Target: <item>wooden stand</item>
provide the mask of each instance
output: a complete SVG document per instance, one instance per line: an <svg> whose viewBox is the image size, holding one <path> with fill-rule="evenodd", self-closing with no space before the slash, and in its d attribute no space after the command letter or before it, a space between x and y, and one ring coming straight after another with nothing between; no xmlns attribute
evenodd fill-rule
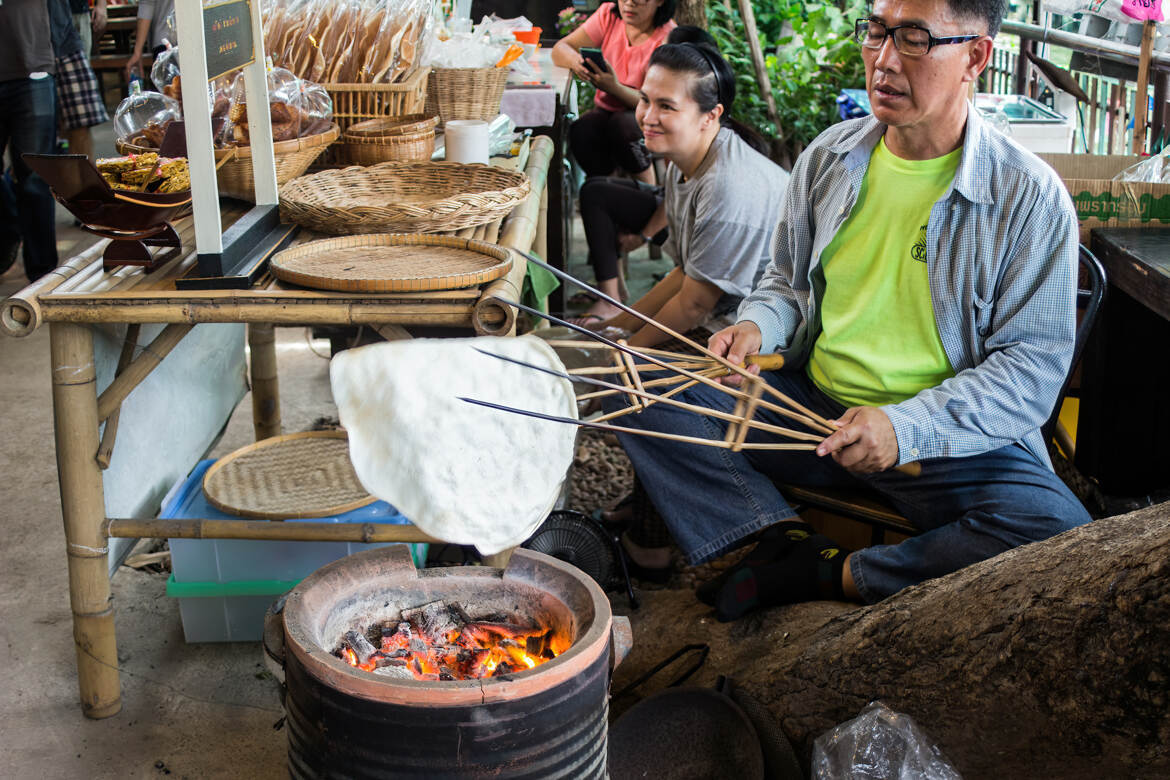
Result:
<svg viewBox="0 0 1170 780"><path fill-rule="evenodd" d="M122 266L141 266L147 274L163 265L181 252L182 242L173 227L168 223L164 223L159 229L155 230L130 233L93 227L82 224L82 229L92 234L111 239L103 255L103 271ZM153 255L148 247L160 247L168 250Z"/></svg>

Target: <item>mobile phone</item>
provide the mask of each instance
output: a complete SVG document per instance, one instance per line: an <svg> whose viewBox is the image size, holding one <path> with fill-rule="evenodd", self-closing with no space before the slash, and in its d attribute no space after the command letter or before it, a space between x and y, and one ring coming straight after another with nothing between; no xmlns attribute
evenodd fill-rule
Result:
<svg viewBox="0 0 1170 780"><path fill-rule="evenodd" d="M594 62L597 67L603 72L608 70L603 54L599 48L582 47L579 51L583 58Z"/></svg>

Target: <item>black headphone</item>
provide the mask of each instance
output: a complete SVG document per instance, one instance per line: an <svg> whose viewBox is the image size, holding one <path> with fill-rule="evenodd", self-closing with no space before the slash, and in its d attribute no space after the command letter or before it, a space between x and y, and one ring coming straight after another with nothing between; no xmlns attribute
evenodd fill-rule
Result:
<svg viewBox="0 0 1170 780"><path fill-rule="evenodd" d="M717 66L716 59L716 55L711 52L708 47L701 46L693 42L688 41L681 44L691 48L698 52L708 64L715 78L717 93L717 101L724 106L725 112L728 108L725 99L723 79Z"/></svg>

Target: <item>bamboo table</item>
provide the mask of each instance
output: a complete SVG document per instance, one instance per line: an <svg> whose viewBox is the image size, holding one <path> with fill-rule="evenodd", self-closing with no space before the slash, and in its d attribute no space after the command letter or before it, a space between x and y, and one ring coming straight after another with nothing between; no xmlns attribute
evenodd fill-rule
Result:
<svg viewBox="0 0 1170 780"><path fill-rule="evenodd" d="M108 539L118 537L276 539L313 541L398 542L434 541L413 526L311 523L285 524L238 520L113 519L105 517L102 469L113 447L120 404L197 323L247 323L250 351L255 434L258 440L281 433L274 332L275 324L407 325L473 328L478 334L511 335L515 330L515 310L496 299L519 300L527 263L518 255L509 274L481 288L404 294L360 294L321 292L292 288L265 277L249 290L182 291L173 283L196 267L192 221L188 217L176 226L187 251L148 276L138 266L102 271L103 240L0 304L0 331L11 336L26 336L43 323L49 323L55 436L82 709L87 718L109 718L122 709L108 563ZM458 235L493 241L507 247L544 254L546 241L547 177L554 146L548 138L533 141L525 170L531 181L531 195L498 226L465 230ZM132 349L124 349L117 376L101 395L97 395L93 325L129 323L128 343L131 347L141 323L169 324L136 359L131 360ZM225 227L244 212L224 210ZM489 566L506 563L507 553L487 559ZM298 240L311 240L315 234L303 234ZM100 423L107 423L99 441Z"/></svg>

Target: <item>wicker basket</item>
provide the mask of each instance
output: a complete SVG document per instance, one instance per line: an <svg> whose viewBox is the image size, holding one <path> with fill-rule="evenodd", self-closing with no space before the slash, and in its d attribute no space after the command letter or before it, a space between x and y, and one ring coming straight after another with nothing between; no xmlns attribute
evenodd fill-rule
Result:
<svg viewBox="0 0 1170 780"><path fill-rule="evenodd" d="M373 165L385 162L427 161L431 159L435 145L435 133L433 129L425 132L399 136L389 136L365 138L361 137L345 136L339 153L349 162L358 165Z"/></svg>
<svg viewBox="0 0 1170 780"><path fill-rule="evenodd" d="M274 143L275 164L278 187L302 175L319 155L340 136L338 127L335 123L330 130L321 134ZM216 165L222 164L217 173L218 189L221 195L252 202L255 201L251 147L244 146L215 150ZM115 145L120 154L140 154L144 152L157 150L118 141ZM229 160L223 162L224 158L231 156Z"/></svg>
<svg viewBox="0 0 1170 780"><path fill-rule="evenodd" d="M458 119L485 120L489 121L499 114L501 101L508 75L508 68L478 68L434 69L428 82L426 112L432 115L438 115L442 126L448 121Z"/></svg>
<svg viewBox="0 0 1170 780"><path fill-rule="evenodd" d="M444 162L390 162L372 166L327 170L296 179L280 188L281 219L329 234L371 233L439 233L482 225L502 218L527 197L531 185L524 174L496 167Z"/></svg>
<svg viewBox="0 0 1170 780"><path fill-rule="evenodd" d="M408 115L422 111L426 102L429 68L420 68L403 81L389 84L333 83L322 84L333 101L334 118L343 134L353 124L378 117ZM321 162L325 164L336 164L340 157L340 153L330 149Z"/></svg>

